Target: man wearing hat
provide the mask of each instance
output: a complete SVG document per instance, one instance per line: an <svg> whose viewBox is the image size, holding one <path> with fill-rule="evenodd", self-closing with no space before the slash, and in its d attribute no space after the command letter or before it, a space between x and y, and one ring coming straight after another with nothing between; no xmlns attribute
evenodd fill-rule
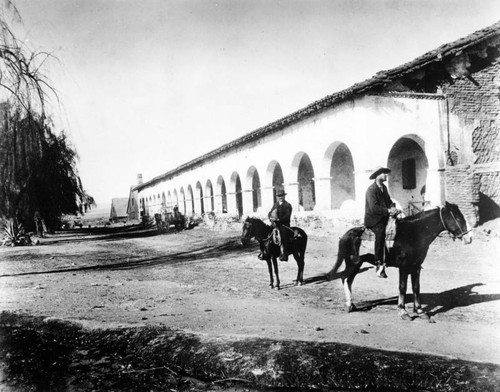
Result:
<svg viewBox="0 0 500 392"><path fill-rule="evenodd" d="M379 277L387 278L385 271L386 266L385 259L385 246L386 228L390 215L394 215L398 213L395 204L392 200L384 183L387 181L387 174L392 171L385 167L379 167L368 177L375 181L368 188L366 192L365 207L364 225L375 233L375 259L377 267L376 272Z"/></svg>
<svg viewBox="0 0 500 392"><path fill-rule="evenodd" d="M286 201L285 198L286 193L282 190L278 190L276 195L277 201L269 212L268 217L278 229L280 233L281 239L281 254L279 258L282 261L288 261L288 251L291 232L290 225L291 216L292 212L292 208L291 204Z"/></svg>

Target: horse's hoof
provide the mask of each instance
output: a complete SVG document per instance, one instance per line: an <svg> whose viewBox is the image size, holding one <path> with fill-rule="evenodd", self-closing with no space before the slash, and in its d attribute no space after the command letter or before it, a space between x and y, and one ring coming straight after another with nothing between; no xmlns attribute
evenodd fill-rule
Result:
<svg viewBox="0 0 500 392"><path fill-rule="evenodd" d="M280 286L278 285L277 285L273 288L278 291L279 289L280 291Z"/></svg>
<svg viewBox="0 0 500 392"><path fill-rule="evenodd" d="M421 319L430 321L431 318L430 317L427 313L423 311L417 311L419 310L415 311L414 310L414 315L419 318Z"/></svg>
<svg viewBox="0 0 500 392"><path fill-rule="evenodd" d="M353 304L349 304L351 305L346 305L346 312L349 313L353 312L357 310L357 307Z"/></svg>
<svg viewBox="0 0 500 392"><path fill-rule="evenodd" d="M400 309L398 312L401 319L405 321L413 321L413 319L408 313L405 309Z"/></svg>

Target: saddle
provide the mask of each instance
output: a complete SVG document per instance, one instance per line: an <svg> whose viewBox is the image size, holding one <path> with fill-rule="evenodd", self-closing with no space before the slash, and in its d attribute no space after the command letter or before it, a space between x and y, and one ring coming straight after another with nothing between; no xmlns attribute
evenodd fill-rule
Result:
<svg viewBox="0 0 500 392"><path fill-rule="evenodd" d="M386 227L386 245L389 250L393 246L396 233L396 219L391 217L390 216L388 223ZM375 240L375 236L374 232L370 229L365 227L365 229L362 234L360 238L366 247L372 247Z"/></svg>
<svg viewBox="0 0 500 392"><path fill-rule="evenodd" d="M280 232L278 228L274 228L271 235L271 238L274 244L281 246L281 236ZM290 243L297 239L301 236L297 229L289 229L293 231L293 236L290 237Z"/></svg>

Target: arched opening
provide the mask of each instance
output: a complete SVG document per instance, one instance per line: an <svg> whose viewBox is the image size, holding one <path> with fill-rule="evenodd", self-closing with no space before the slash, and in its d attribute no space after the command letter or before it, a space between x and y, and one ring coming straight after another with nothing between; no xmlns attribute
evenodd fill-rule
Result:
<svg viewBox="0 0 500 392"><path fill-rule="evenodd" d="M429 163L424 150L424 144L423 140L416 136L400 138L394 145L389 153L388 166L391 170L388 183L390 193L393 200L398 202L402 208L410 207L410 214L413 208L422 209L426 204L425 194Z"/></svg>
<svg viewBox="0 0 500 392"><path fill-rule="evenodd" d="M297 177L298 185L298 199L299 205L306 211L313 211L316 201L315 195L314 172L312 164L310 159L307 154L304 153L301 158L298 167L298 173Z"/></svg>
<svg viewBox="0 0 500 392"><path fill-rule="evenodd" d="M276 162L276 163L272 172L272 176L273 198L273 204L277 202L276 195L276 193L277 189L281 189L285 190L284 187L284 181L283 172L281 167L279 163Z"/></svg>
<svg viewBox="0 0 500 392"><path fill-rule="evenodd" d="M238 173L234 171L231 177L231 189L234 193L234 198L236 213L241 217L243 213L243 202L242 187L240 177Z"/></svg>
<svg viewBox="0 0 500 392"><path fill-rule="evenodd" d="M172 195L170 191L168 191L167 196L167 210L170 212L173 206L172 205Z"/></svg>
<svg viewBox="0 0 500 392"><path fill-rule="evenodd" d="M206 184L205 191L206 196L209 200L209 203L208 208L211 210L209 211L213 211L215 210L214 195L212 183L209 179Z"/></svg>
<svg viewBox="0 0 500 392"><path fill-rule="evenodd" d="M198 209L200 210L201 214L204 214L204 207L203 192L202 187L200 182L199 181L196 183L195 192L195 197L197 204Z"/></svg>
<svg viewBox="0 0 500 392"><path fill-rule="evenodd" d="M186 210L186 214L189 216L191 216L195 213L194 200L194 195L193 190L191 185L188 185L187 190Z"/></svg>
<svg viewBox="0 0 500 392"><path fill-rule="evenodd" d="M225 184L225 182L222 176L219 176L218 181L217 179L218 194L220 195L221 201L221 205L220 205L222 214L223 213L227 213L228 212L227 201L227 192Z"/></svg>
<svg viewBox="0 0 500 392"><path fill-rule="evenodd" d="M354 165L352 155L348 147L343 143L341 143L334 148L333 156L331 157L330 172L331 209L340 208L343 202L347 200L355 200L355 188Z"/></svg>
<svg viewBox="0 0 500 392"><path fill-rule="evenodd" d="M174 190L173 193L173 207L177 206L178 208L179 204L179 199L177 190Z"/></svg>
<svg viewBox="0 0 500 392"><path fill-rule="evenodd" d="M185 215L186 213L186 197L185 192L183 187L181 187L180 191L179 208L180 212Z"/></svg>
<svg viewBox="0 0 500 392"><path fill-rule="evenodd" d="M253 168L251 176L252 199L252 208L253 212L257 212L258 208L262 206L261 193L261 186L259 174L255 168Z"/></svg>

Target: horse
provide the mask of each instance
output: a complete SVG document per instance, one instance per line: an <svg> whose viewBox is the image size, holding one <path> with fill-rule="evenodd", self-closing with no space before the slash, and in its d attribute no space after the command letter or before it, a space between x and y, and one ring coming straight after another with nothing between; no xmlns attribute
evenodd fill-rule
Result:
<svg viewBox="0 0 500 392"><path fill-rule="evenodd" d="M393 247L389 249L386 258L387 265L397 267L399 271L399 281L398 314L404 320L414 320L405 309L405 297L407 289L408 274L411 276L412 288L414 300L413 307L414 316L431 321L429 315L422 310L420 299L420 274L422 266L430 245L441 232L446 231L455 239L461 239L465 245L472 242L472 233L466 220L457 205L447 202L442 206L429 210L423 211L411 216L405 217L397 221ZM351 312L357 309L352 300L352 283L364 261L374 262L374 255L369 253L360 255L361 236L366 229L364 226L351 228L340 238L337 259L331 271L326 276L332 279L344 260L346 265L341 277L346 299L346 311Z"/></svg>
<svg viewBox="0 0 500 392"><path fill-rule="evenodd" d="M263 259L267 262L270 280L270 288L280 289L280 284L278 264L277 260L280 254L280 246L275 243L273 239L273 227L264 223L263 221L257 218L247 217L243 225L241 240L243 247L247 245L251 238L255 238L259 243L263 255ZM304 230L297 227L290 227L294 234L289 250L293 255L298 267L297 279L294 281L295 285L303 285L303 275L305 262L304 260L308 237ZM276 280L276 284L274 284L273 275L273 267Z"/></svg>

